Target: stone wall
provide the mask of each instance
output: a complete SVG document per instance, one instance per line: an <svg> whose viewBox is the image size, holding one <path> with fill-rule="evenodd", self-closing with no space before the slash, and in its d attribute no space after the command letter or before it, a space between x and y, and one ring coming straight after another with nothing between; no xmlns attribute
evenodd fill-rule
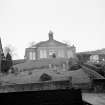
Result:
<svg viewBox="0 0 105 105"><path fill-rule="evenodd" d="M71 88L72 86L71 87L71 83L68 79L67 81L63 80L65 81L49 81L36 83L24 84L18 84L10 85L0 86L0 93L5 92L15 92L28 91L32 91L47 90L62 89Z"/></svg>

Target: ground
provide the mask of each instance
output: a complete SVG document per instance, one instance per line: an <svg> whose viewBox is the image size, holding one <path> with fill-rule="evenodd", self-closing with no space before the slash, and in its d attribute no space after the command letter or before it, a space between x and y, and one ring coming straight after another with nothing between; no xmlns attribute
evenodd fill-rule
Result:
<svg viewBox="0 0 105 105"><path fill-rule="evenodd" d="M39 82L39 80L40 76L44 73L46 73L50 75L51 75L53 80L61 80L66 79L70 77L72 77L72 81L74 84L77 83L88 83L90 80L88 76L88 74L87 76L83 69L81 69L73 71L69 71L61 69L60 70L52 69L39 69L41 70L36 69L34 70L21 72L18 74L11 74L11 73L7 75L2 75L1 73L0 80L3 86L4 85L10 83L8 84L12 84L16 83L14 84L28 83L32 82L36 83L34 82ZM104 92L103 94L99 93L101 94L91 93L82 93L83 100L90 103L94 105L105 105L105 96Z"/></svg>
<svg viewBox="0 0 105 105"><path fill-rule="evenodd" d="M91 103L93 105L105 105L105 93L82 93L82 97L84 101L85 100L87 102Z"/></svg>
<svg viewBox="0 0 105 105"><path fill-rule="evenodd" d="M68 77L72 77L72 82L75 83L89 83L90 79L89 78L87 74L86 76L86 73L81 69L73 71L66 71L62 69L63 70L59 69L61 70L51 69L39 69L41 70L36 69L35 70L29 71L20 72L19 74L15 75L16 74L11 74L11 73L7 75L1 75L0 77L0 81L3 83L14 83L18 84L34 82L34 83L39 82L40 76L44 73L46 73L52 76L52 80L54 81L55 80L61 80L65 79L63 80L70 78Z"/></svg>

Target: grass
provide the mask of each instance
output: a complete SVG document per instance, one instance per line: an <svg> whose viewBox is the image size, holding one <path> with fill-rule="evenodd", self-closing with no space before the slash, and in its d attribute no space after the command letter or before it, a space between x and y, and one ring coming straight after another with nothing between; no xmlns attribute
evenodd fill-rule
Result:
<svg viewBox="0 0 105 105"><path fill-rule="evenodd" d="M17 67L19 71L24 71L37 69L43 70L41 69L49 68L49 64L52 64L54 67L54 65L58 66L62 66L62 64L66 64L67 59L44 59L40 60L32 61L27 61L23 63L15 65L14 66L16 69Z"/></svg>
<svg viewBox="0 0 105 105"><path fill-rule="evenodd" d="M40 76L44 73L45 73L51 76L53 81L58 80L63 80L67 79L66 80L71 77L72 77L72 82L75 83L86 83L90 82L90 80L84 71L81 69L73 71L64 71L60 69L61 70L48 69L45 69L41 70L35 70L31 71L33 73L31 74L30 75L30 71L29 71L20 72L20 73L16 75L12 74L1 76L1 79L0 80L5 83L5 82L12 83L22 84L23 83L32 83L39 82L40 78Z"/></svg>

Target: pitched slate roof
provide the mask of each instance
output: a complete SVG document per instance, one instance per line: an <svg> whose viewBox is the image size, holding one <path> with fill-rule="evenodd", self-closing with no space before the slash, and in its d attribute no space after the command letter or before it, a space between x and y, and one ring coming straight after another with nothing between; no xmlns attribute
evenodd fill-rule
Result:
<svg viewBox="0 0 105 105"><path fill-rule="evenodd" d="M48 47L55 46L68 46L68 45L58 41L54 40L49 40L45 41L42 41L32 46L35 47L47 47L50 46Z"/></svg>
<svg viewBox="0 0 105 105"><path fill-rule="evenodd" d="M105 48L104 48L102 49L101 49L93 51L82 52L78 52L78 54L99 54L97 55L104 54L105 56Z"/></svg>
<svg viewBox="0 0 105 105"><path fill-rule="evenodd" d="M51 30L48 35L49 35L49 39L45 41L41 41L38 43L32 46L33 47L37 48L40 47L50 47L61 46L65 46L63 47L68 46L67 44L54 40L53 36L53 32ZM72 47L72 46L71 45L71 47Z"/></svg>

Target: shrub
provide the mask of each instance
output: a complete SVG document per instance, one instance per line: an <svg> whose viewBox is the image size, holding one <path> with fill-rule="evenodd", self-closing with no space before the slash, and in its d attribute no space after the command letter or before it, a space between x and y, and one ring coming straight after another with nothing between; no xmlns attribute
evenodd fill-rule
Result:
<svg viewBox="0 0 105 105"><path fill-rule="evenodd" d="M49 75L45 73L41 75L40 78L41 81L48 81L52 79L53 78Z"/></svg>
<svg viewBox="0 0 105 105"><path fill-rule="evenodd" d="M2 60L1 63L1 72L3 73L7 72L6 60Z"/></svg>
<svg viewBox="0 0 105 105"><path fill-rule="evenodd" d="M6 59L3 59L1 63L2 63L2 72L4 73L8 73L11 68L13 64L12 62L12 58L10 54L8 53L7 52Z"/></svg>
<svg viewBox="0 0 105 105"><path fill-rule="evenodd" d="M6 56L6 60L7 62L9 67L11 67L13 64L11 55L10 55L8 52Z"/></svg>
<svg viewBox="0 0 105 105"><path fill-rule="evenodd" d="M68 70L76 70L81 68L80 63L79 65L79 60L76 58L70 58L68 62Z"/></svg>
<svg viewBox="0 0 105 105"><path fill-rule="evenodd" d="M32 72L30 71L29 70L28 75L32 75Z"/></svg>
<svg viewBox="0 0 105 105"><path fill-rule="evenodd" d="M93 64L97 67L102 67L102 65L100 64Z"/></svg>
<svg viewBox="0 0 105 105"><path fill-rule="evenodd" d="M11 73L16 74L18 73L18 68L16 67L12 67L11 69Z"/></svg>
<svg viewBox="0 0 105 105"><path fill-rule="evenodd" d="M79 60L76 58L70 58L68 64L71 65L79 63Z"/></svg>
<svg viewBox="0 0 105 105"><path fill-rule="evenodd" d="M81 68L81 66L79 65L74 65L72 66L71 66L70 70L77 70Z"/></svg>

